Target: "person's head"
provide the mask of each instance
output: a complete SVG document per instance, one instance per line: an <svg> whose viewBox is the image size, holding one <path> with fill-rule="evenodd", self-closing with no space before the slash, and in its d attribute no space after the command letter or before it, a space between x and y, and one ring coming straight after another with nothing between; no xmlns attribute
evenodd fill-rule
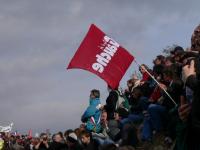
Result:
<svg viewBox="0 0 200 150"><path fill-rule="evenodd" d="M54 141L60 143L63 141L63 140L62 136L58 133L54 135Z"/></svg>
<svg viewBox="0 0 200 150"><path fill-rule="evenodd" d="M106 122L107 120L107 112L104 110L101 115L101 122Z"/></svg>
<svg viewBox="0 0 200 150"><path fill-rule="evenodd" d="M183 48L180 46L176 46L172 52L171 50L171 57L173 57L174 61L180 63L181 60L185 52Z"/></svg>
<svg viewBox="0 0 200 150"><path fill-rule="evenodd" d="M163 73L164 65L154 65L153 68L153 74L155 78L156 79L160 81L163 77Z"/></svg>
<svg viewBox="0 0 200 150"><path fill-rule="evenodd" d="M175 75L174 70L172 70L172 67L166 67L163 71L163 77L164 81L168 83L169 81L170 83L171 79L172 81Z"/></svg>
<svg viewBox="0 0 200 150"><path fill-rule="evenodd" d="M135 99L139 99L142 95L142 93L141 88L137 87L138 88L133 89L132 93L131 93L133 98Z"/></svg>
<svg viewBox="0 0 200 150"><path fill-rule="evenodd" d="M166 66L168 67L175 63L174 58L169 56L167 58L166 56L165 65Z"/></svg>
<svg viewBox="0 0 200 150"><path fill-rule="evenodd" d="M67 139L69 135L69 134L75 132L71 129L69 129L64 132L64 137L66 141L69 139Z"/></svg>
<svg viewBox="0 0 200 150"><path fill-rule="evenodd" d="M93 89L92 91L91 89L90 96L91 99L100 98L100 91L96 89Z"/></svg>
<svg viewBox="0 0 200 150"><path fill-rule="evenodd" d="M134 80L133 79L129 79L127 82L127 87L130 88L134 86Z"/></svg>
<svg viewBox="0 0 200 150"><path fill-rule="evenodd" d="M121 119L118 112L116 110L114 113L114 120L119 121Z"/></svg>
<svg viewBox="0 0 200 150"><path fill-rule="evenodd" d="M38 144L40 142L40 138L39 137L36 137L32 138L31 142L34 146Z"/></svg>
<svg viewBox="0 0 200 150"><path fill-rule="evenodd" d="M87 131L85 131L85 130L81 132L80 135L81 142L86 145L88 145L90 142L91 138L91 134Z"/></svg>
<svg viewBox="0 0 200 150"><path fill-rule="evenodd" d="M41 133L40 135L40 139L43 141L47 141L48 139L48 137L46 133Z"/></svg>
<svg viewBox="0 0 200 150"><path fill-rule="evenodd" d="M156 66L157 65L164 64L165 62L165 56L161 55L158 55L153 62Z"/></svg>
<svg viewBox="0 0 200 150"><path fill-rule="evenodd" d="M57 133L61 136L62 140L64 137L63 133L60 131Z"/></svg>
<svg viewBox="0 0 200 150"><path fill-rule="evenodd" d="M67 136L67 140L69 144L76 143L78 139L76 134L77 133L73 132L71 133Z"/></svg>
<svg viewBox="0 0 200 150"><path fill-rule="evenodd" d="M180 55L179 54L185 51L184 50L181 46L176 46L173 51L169 52L173 55L172 56Z"/></svg>
<svg viewBox="0 0 200 150"><path fill-rule="evenodd" d="M146 72L145 69L148 70L149 70L148 66L144 64L142 64L141 66L140 64L139 70L142 74Z"/></svg>
<svg viewBox="0 0 200 150"><path fill-rule="evenodd" d="M192 35L191 40L191 49L192 51L196 51L200 52L200 23L195 29Z"/></svg>

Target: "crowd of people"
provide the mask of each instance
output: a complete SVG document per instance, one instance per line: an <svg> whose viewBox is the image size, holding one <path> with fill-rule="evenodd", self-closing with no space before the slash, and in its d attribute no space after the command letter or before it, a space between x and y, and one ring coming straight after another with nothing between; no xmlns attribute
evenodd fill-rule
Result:
<svg viewBox="0 0 200 150"><path fill-rule="evenodd" d="M79 128L66 130L64 133L59 132L51 136L45 133L41 133L40 137L19 136L15 136L8 133L1 133L0 140L0 149L21 150L41 150L45 149L56 150L120 150L149 149L153 149L152 145L155 143L155 139L156 137L163 141L163 149L186 150L200 150L200 144L198 138L200 134L200 110L197 108L200 107L200 58L199 54L200 50L200 25L195 29L191 39L191 48L186 51L181 46L177 46L167 55L158 55L153 61L153 68L151 69L145 64L139 65L139 70L142 75L140 79L135 73L127 82L127 87L125 90L113 89L108 85L109 94L104 105L101 102L100 91L97 89L90 90L89 105L83 114L81 118L82 123Z"/></svg>

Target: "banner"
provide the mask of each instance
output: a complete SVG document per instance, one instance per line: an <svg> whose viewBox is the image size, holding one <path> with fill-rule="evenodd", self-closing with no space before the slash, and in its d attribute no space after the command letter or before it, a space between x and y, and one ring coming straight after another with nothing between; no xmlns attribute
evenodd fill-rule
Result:
<svg viewBox="0 0 200 150"><path fill-rule="evenodd" d="M74 56L70 62L67 68L67 69L76 68L83 69L91 72L95 74L107 82L108 85L113 88L113 89L118 87L120 81L128 68L134 59L134 57L114 40L108 36L93 24L92 24L88 32Z"/></svg>

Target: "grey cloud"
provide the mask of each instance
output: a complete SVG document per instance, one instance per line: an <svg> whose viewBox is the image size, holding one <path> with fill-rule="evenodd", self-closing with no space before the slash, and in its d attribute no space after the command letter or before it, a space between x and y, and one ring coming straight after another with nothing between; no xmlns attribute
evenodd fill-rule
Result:
<svg viewBox="0 0 200 150"><path fill-rule="evenodd" d="M152 60L156 55L161 53L161 49L171 44L177 43L185 47L190 46L190 36L195 26L200 23L199 10L200 2L196 0L188 1L172 0L166 1L154 0L150 1L138 0L127 0L123 1L117 0L106 1L88 0L80 1L82 0L70 1L62 0L58 1L48 0L35 0L33 1L21 0L19 1L7 1L1 2L0 9L0 72L1 76L0 81L0 119L0 123L7 123L14 120L15 125L15 129L24 132L30 128L37 132L50 128L53 131L77 127L80 122L80 116L88 104L88 97L89 91L93 88L100 88L102 95L102 102L105 103L105 99L107 94L105 82L94 75L85 71L79 70L66 70L66 66L69 62L85 35L91 23L95 23L98 26L106 33L112 37L133 54L139 62L144 63L151 64ZM126 81L130 76L133 70L138 70L133 63L122 80L124 87Z"/></svg>

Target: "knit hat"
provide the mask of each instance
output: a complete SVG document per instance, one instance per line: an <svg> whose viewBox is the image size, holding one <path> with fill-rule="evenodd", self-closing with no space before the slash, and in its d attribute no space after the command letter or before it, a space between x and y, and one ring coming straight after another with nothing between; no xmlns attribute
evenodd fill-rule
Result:
<svg viewBox="0 0 200 150"><path fill-rule="evenodd" d="M73 143L77 141L77 135L73 132L69 134L67 138L67 140Z"/></svg>

